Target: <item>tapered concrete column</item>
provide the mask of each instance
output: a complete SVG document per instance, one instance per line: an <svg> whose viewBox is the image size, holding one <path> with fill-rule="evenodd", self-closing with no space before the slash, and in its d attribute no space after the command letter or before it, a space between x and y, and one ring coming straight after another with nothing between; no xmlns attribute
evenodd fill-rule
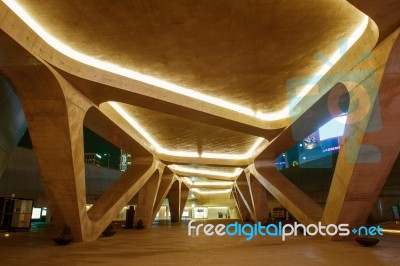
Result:
<svg viewBox="0 0 400 266"><path fill-rule="evenodd" d="M317 92L309 97L304 97L301 101L291 112L291 118L293 122L290 126L286 128L268 145L266 149L255 158L254 164L249 166L248 170L261 184L269 192L299 221L304 224L317 223L322 218L322 208L317 204L298 188L276 169L275 164L275 159L298 142L317 130L322 125L343 112L340 108L329 108L335 105L345 106L348 101L348 95L338 93L343 91L344 85L339 83L331 85L332 81L321 79L321 86L318 86ZM297 86L304 85L305 80L300 81L296 79L292 82L288 82L287 86L291 87L295 94ZM313 105L305 111L301 108L303 101L307 107L313 101Z"/></svg>
<svg viewBox="0 0 400 266"><path fill-rule="evenodd" d="M307 225L312 223L315 224L322 218L322 208L292 183L275 168L273 160L268 165L265 161L257 167L257 171L253 164L249 169L250 171L256 178L295 218L301 223Z"/></svg>
<svg viewBox="0 0 400 266"><path fill-rule="evenodd" d="M182 218L183 212L189 195L189 191L190 191L188 187L182 182L181 185L181 190L180 207L180 221Z"/></svg>
<svg viewBox="0 0 400 266"><path fill-rule="evenodd" d="M251 220L251 216L250 213L244 203L242 198L237 191L237 187L235 186L232 191L232 195L234 196L235 202L241 218L242 222L247 222Z"/></svg>
<svg viewBox="0 0 400 266"><path fill-rule="evenodd" d="M82 229L83 225L80 218L80 212L85 210L85 205L81 211L78 203L83 199L77 195L85 192L84 180L81 176L83 169L83 153L82 162L75 157L75 166L73 156L80 153L75 150L82 148L82 144L72 145L72 141L76 143L82 142L81 126L84 115L90 104L83 105L75 109L71 98L67 99L64 95L61 85L50 71L44 65L19 72L14 71L9 73L25 111L33 145L39 166L45 191L52 208L54 220L58 226L67 225L71 227L75 239L79 240L83 239Z"/></svg>
<svg viewBox="0 0 400 266"><path fill-rule="evenodd" d="M155 172L144 185L139 191L138 202L135 214L134 220L135 224L137 223L140 218L143 222L146 229L150 228L153 221L153 210L156 200L157 195L161 180L161 176L159 172Z"/></svg>
<svg viewBox="0 0 400 266"><path fill-rule="evenodd" d="M163 173L160 184L157 194L153 210L152 219L153 222L155 218L170 190L173 183L173 182L177 180L175 179L174 174L168 167L165 167Z"/></svg>
<svg viewBox="0 0 400 266"><path fill-rule="evenodd" d="M385 58L390 51L382 76L377 70L377 86L369 86L373 77L366 79L357 87L353 88L357 101L350 105L349 116L355 113L364 114L353 123L349 122L346 126L346 136L340 151L335 170L322 221L327 224L332 223L336 224L347 223L351 229L364 224L374 205L399 153L400 147L400 126L398 119L400 112L400 100L399 96L400 86L400 40L398 30L382 43L374 53L383 55L372 58ZM360 90L368 93L359 94ZM371 103L371 104L359 104L360 102ZM340 239L336 235L333 239ZM378 91L378 97L374 97Z"/></svg>
<svg viewBox="0 0 400 266"><path fill-rule="evenodd" d="M266 190L256 178L249 173L247 174L246 172L246 177L247 177L250 189L252 200L252 201L254 208L254 214L256 218L254 222L261 222L263 223L267 221L269 217L268 213L268 209L267 192Z"/></svg>
<svg viewBox="0 0 400 266"><path fill-rule="evenodd" d="M36 155L46 196L48 200L56 226L60 227L69 226L76 241L87 241L96 239L115 217L123 207L139 190L147 180L158 169L158 164L148 152L114 124L105 116L84 96L49 66L45 67L39 61L36 65L19 68L5 69L4 73L12 80L25 112L28 126L30 131L34 151ZM136 157L132 167L127 171L100 197L90 210L86 213L86 198L83 151L83 126L84 118L89 125L100 124L97 128L101 134L110 140L110 136L118 136L117 140L121 140L121 146L126 145L126 149Z"/></svg>
<svg viewBox="0 0 400 266"><path fill-rule="evenodd" d="M179 180L177 180L172 186L167 196L169 203L170 210L171 214L171 222L179 222L181 219L183 211L184 208L188 197L189 192L189 188Z"/></svg>
<svg viewBox="0 0 400 266"><path fill-rule="evenodd" d="M180 192L181 182L178 180L176 180L171 187L170 191L169 191L167 196L169 204L170 211L171 217L171 222L179 222L180 220Z"/></svg>
<svg viewBox="0 0 400 266"><path fill-rule="evenodd" d="M237 179L235 184L238 198L240 196L245 208L247 208L252 220L255 221L257 220L256 216L255 216L252 198L250 189L247 177L246 176L245 172L242 172L238 178Z"/></svg>

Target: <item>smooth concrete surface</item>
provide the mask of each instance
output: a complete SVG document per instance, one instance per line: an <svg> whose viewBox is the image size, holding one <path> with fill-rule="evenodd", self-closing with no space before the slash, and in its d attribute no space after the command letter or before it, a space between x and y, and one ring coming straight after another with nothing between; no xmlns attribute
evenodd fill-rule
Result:
<svg viewBox="0 0 400 266"><path fill-rule="evenodd" d="M238 210L242 221L250 221L252 218L252 216L250 212L248 207L246 205L243 198L240 193L236 185L232 191L232 194L235 200L236 206Z"/></svg>
<svg viewBox="0 0 400 266"><path fill-rule="evenodd" d="M12 84L25 112L46 195L55 223L60 227L68 225L77 241L90 241L96 239L118 213L144 185L152 174L171 163L182 163L204 167L226 166L253 169L251 173L298 221L308 224L320 221L349 221L338 219L350 212L356 224L364 223L377 198L389 171L381 172L364 185L351 167L342 169L346 178L343 189L333 183L325 210L277 171L273 164L276 157L294 144L314 131L331 118L343 112L342 108L331 108L332 89L340 83L350 92L362 95L364 86L376 75L376 85L398 98L396 87L390 85L398 80L398 61L392 64L389 55L399 30L375 47L380 31L372 20L366 20L359 38L340 60L317 82L290 112L290 116L260 119L261 113L270 114L287 107L289 101L299 98L305 79L316 75L316 70L328 62L324 58L338 49L337 39L349 37L364 19L364 14L345 1L328 1L314 6L314 1L271 2L264 5L240 1L234 4L188 4L114 5L84 4L71 0L45 2L20 1L22 13L9 1L0 2L0 46L3 57L0 61L0 71ZM85 176L83 158L83 125L132 154L132 166L98 199L90 210L86 212ZM383 169L391 168L399 151L399 138L394 127L383 125L384 129L374 144L381 136L395 148L388 150L382 149L382 159L389 158ZM180 175L178 191L173 185L169 198L172 221L179 221L188 193L187 188L181 191L182 179ZM256 220L253 196L247 181L238 185L236 200L242 197L252 219ZM151 200L146 212L147 218L153 214L157 193L153 186L146 198ZM387 98L386 102L387 121L396 121L398 111ZM44 28L36 33L26 14ZM59 47L57 40L64 45L82 53L83 57ZM368 205L352 205L360 198L369 200ZM140 78L132 71L151 76L151 81ZM371 106L360 103L362 113L368 113ZM348 208L341 208L347 197L351 202ZM187 87L193 91L170 85L163 81ZM398 10L388 3L384 9L394 11ZM387 77L385 68L389 66L394 67ZM102 12L110 9L110 16L101 16ZM389 29L398 25L390 19ZM266 16L264 11L273 11L274 16ZM152 78L163 79L161 85ZM371 50L370 56L359 57ZM117 68L105 62L116 63ZM339 154L346 151L345 144ZM352 187L360 188L354 193ZM165 62L160 65L151 62Z"/></svg>
<svg viewBox="0 0 400 266"><path fill-rule="evenodd" d="M267 192L266 190L258 180L253 176L249 174L247 177L249 185L251 192L255 215L257 220L263 223L267 221L269 217L268 206L267 196Z"/></svg>
<svg viewBox="0 0 400 266"><path fill-rule="evenodd" d="M149 227L153 221L153 210L162 175L163 173L155 172L147 181L142 187L139 192L138 200L138 204L135 215L134 220L135 225L141 219L146 227Z"/></svg>
<svg viewBox="0 0 400 266"><path fill-rule="evenodd" d="M243 202L250 213L253 216L252 219L255 220L254 209L252 198L251 189L248 183L245 172L242 172L239 176L236 181L236 185L238 193L242 198Z"/></svg>
<svg viewBox="0 0 400 266"><path fill-rule="evenodd" d="M254 167L249 167L252 173L267 190L273 194L285 208L304 224L312 223L321 220L326 224L333 223L337 224L348 223L353 227L360 226L366 221L393 165L399 153L398 140L392 136L397 130L395 119L391 116L398 112L396 108L397 106L398 93L395 86L398 73L397 55L398 51L396 44L399 37L399 30L396 30L383 42L362 62L354 68L361 72L349 72L342 78L342 82L350 94L350 100L346 132L342 141L338 159L326 206L323 210L305 194L294 185L285 179L275 168L274 161L279 154L318 128L326 117L320 113L324 108L317 107L321 104L331 112L337 101L330 102L329 94L336 89L333 86L330 92L320 99L309 109L280 134L255 160ZM379 148L381 159L379 164L372 161L361 161L358 156L372 157L369 152L360 152L360 145L369 144ZM365 135L366 131L373 126L372 112L377 94L379 94L380 100L381 124L374 129L372 135ZM346 144L352 141L356 144L352 146ZM356 82L345 82L346 78ZM355 157L348 157L347 151ZM387 84L382 82L387 78ZM348 206L342 209L342 204ZM313 112L314 107L319 111Z"/></svg>
<svg viewBox="0 0 400 266"><path fill-rule="evenodd" d="M0 143L0 180L13 151L17 145L19 141L25 132L27 127L24 112L22 108L21 104L12 87L1 75L0 78L0 136L1 134Z"/></svg>
<svg viewBox="0 0 400 266"><path fill-rule="evenodd" d="M384 40L388 36L400 25L400 17L398 16L398 12L400 9L400 2L397 0L368 1L362 0L349 0L347 1L360 10L361 10L372 19L377 25L379 29L379 35L378 44Z"/></svg>
<svg viewBox="0 0 400 266"><path fill-rule="evenodd" d="M372 77L364 78L360 85L365 91L364 95L360 95L356 101L351 100L345 135L338 157L323 216L321 221L327 224L332 223L338 224L343 223L350 224L351 227L356 227L361 225L367 220L399 154L400 148L400 141L397 137L400 127L396 120L400 102L398 91L399 87L399 68L398 64L400 57L400 30L396 30L373 52L373 58L389 58L384 61L384 67L374 70ZM349 89L351 94L356 95L355 89Z"/></svg>
<svg viewBox="0 0 400 266"><path fill-rule="evenodd" d="M317 223L323 212L322 208L284 176L272 165L270 166L257 169L251 167L251 172L264 187L293 215L295 216L297 220L304 224Z"/></svg>
<svg viewBox="0 0 400 266"><path fill-rule="evenodd" d="M337 50L337 43L330 41L349 37L363 20L363 13L344 0L336 1L324 1L317 4L306 1L220 1L208 3L179 1L175 2L164 1L151 3L144 1L129 3L122 2L111 6L104 3L83 3L77 0L63 1L48 1L45 5L40 1L19 1L27 12L58 40L75 50L142 73L193 89L199 92L209 95L263 112L273 112L285 107L288 101L283 80L295 77L313 75L323 64L313 57L316 52L330 54ZM84 66L71 65L64 60L65 56L54 53L52 61L62 61L53 65L70 73L91 76ZM168 130L156 134L170 134ZM127 86L132 90L138 90L133 86ZM119 82L121 78L117 78L113 85ZM105 12L108 8L112 12Z"/></svg>
<svg viewBox="0 0 400 266"><path fill-rule="evenodd" d="M225 236L221 237L200 235L189 237L187 233L187 222L183 223L165 224L153 226L152 230L133 230L117 229L115 235L109 238L103 237L96 241L80 243L76 242L66 246L56 246L51 240L51 226L47 225L40 229L32 228L31 232L11 232L9 237L5 237L5 233L1 231L0 240L0 265L7 265L159 265L375 265L400 265L400 256L398 249L400 242L400 237L387 235L382 237L380 242L374 247L366 248L359 245L354 241L327 241L311 237L298 236L289 238L284 242L276 237L257 237L247 242L244 237L235 237ZM213 224L228 222L223 220L209 221Z"/></svg>
<svg viewBox="0 0 400 266"><path fill-rule="evenodd" d="M153 208L152 218L151 221L154 221L155 218L170 190L172 185L175 180L175 178L173 172L167 167L163 170L163 174L161 178L161 180Z"/></svg>

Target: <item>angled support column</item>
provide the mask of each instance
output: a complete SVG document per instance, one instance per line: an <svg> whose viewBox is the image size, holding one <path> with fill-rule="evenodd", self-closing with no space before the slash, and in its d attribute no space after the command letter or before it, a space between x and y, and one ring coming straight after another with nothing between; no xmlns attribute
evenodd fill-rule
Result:
<svg viewBox="0 0 400 266"><path fill-rule="evenodd" d="M292 183L275 168L273 160L269 164L265 162L259 162L258 166L252 165L248 167L251 173L292 215L301 223L305 225L317 223L321 218L322 214L322 208Z"/></svg>
<svg viewBox="0 0 400 266"><path fill-rule="evenodd" d="M265 223L269 219L268 210L267 192L266 190L258 180L246 169L246 176L250 190L251 198L254 209L254 214L255 218L254 222L260 222Z"/></svg>
<svg viewBox="0 0 400 266"><path fill-rule="evenodd" d="M155 205L156 201L157 194L160 186L162 172L155 172L144 185L139 191L137 208L136 209L134 220L135 224L141 219L146 229L150 228L153 221L153 209Z"/></svg>
<svg viewBox="0 0 400 266"><path fill-rule="evenodd" d="M348 99L347 94L340 94L343 90L344 86L339 83L335 84L328 90L327 88L331 86L331 81L326 80L327 84L321 79L321 86L316 87L317 92L313 93L311 97L304 97L298 105L291 111L292 124L283 130L254 160L254 164L249 166L248 170L294 217L301 223L306 225L320 221L322 214L322 208L291 182L275 168L275 158L290 148L298 142L317 130L322 125L343 112L340 108L332 109L331 106L339 103L340 106L347 104ZM287 84L291 89L289 94L296 94L296 90L297 86L304 85L305 80L295 79ZM303 105L311 107L306 110L301 109Z"/></svg>
<svg viewBox="0 0 400 266"><path fill-rule="evenodd" d="M171 217L171 222L179 222L180 220L180 202L181 182L178 180L176 180L171 187L170 191L169 191L167 196L169 204L170 211Z"/></svg>
<svg viewBox="0 0 400 266"><path fill-rule="evenodd" d="M132 198L141 188L153 174L158 175L162 172L164 165L160 162L154 160L151 154L147 151L137 142L133 138L118 127L101 112L96 108L91 107L87 113L84 121L85 125L98 134L111 142L118 147L122 147L132 155L133 159L133 163L123 175L106 191L89 211L88 214L90 219L93 220L91 211L96 212L99 210L101 211L100 216L102 215L101 221L106 219L106 215L111 215L107 219L114 219L116 215ZM106 206L111 208L108 212L101 204L107 204ZM121 125L125 122L122 119L117 122ZM102 201L103 199L107 199L108 203Z"/></svg>
<svg viewBox="0 0 400 266"><path fill-rule="evenodd" d="M123 132L110 120L105 116L84 96L65 80L50 66L43 62L38 61L34 66L24 66L2 70L13 83L25 112L34 150L40 170L44 188L51 207L54 220L57 227L70 226L75 241L88 241L96 239L111 222L124 206L139 190L147 180L159 167L159 163L154 161L152 156L140 145L132 140L130 136ZM135 156L133 167L129 169L100 197L90 210L86 213L86 198L83 147L83 127L84 119L89 125L96 125L99 132L109 140L114 136L122 143L114 143L125 148Z"/></svg>
<svg viewBox="0 0 400 266"><path fill-rule="evenodd" d="M238 201L236 197L237 197L236 193L236 189L237 188L233 187L231 193L232 196L234 200L237 211L238 209L239 216L243 223L243 219L242 215Z"/></svg>
<svg viewBox="0 0 400 266"><path fill-rule="evenodd" d="M251 220L251 216L250 213L244 203L242 198L239 194L237 190L237 189L236 185L232 190L232 194L235 200L236 205L240 215L242 222L247 222Z"/></svg>
<svg viewBox="0 0 400 266"><path fill-rule="evenodd" d="M242 172L238 178L237 178L235 186L236 186L237 190L237 196L241 198L241 202L243 202L244 207L247 208L248 213L250 214L251 220L255 221L258 219L257 218L254 211L253 202L251 192L249 185L248 179L245 172Z"/></svg>
<svg viewBox="0 0 400 266"><path fill-rule="evenodd" d="M165 167L163 173L160 184L157 194L153 210L152 219L153 222L155 218L170 190L173 184L177 179L175 179L174 174L168 167Z"/></svg>
<svg viewBox="0 0 400 266"><path fill-rule="evenodd" d="M374 205L398 156L400 148L400 142L398 117L400 113L400 100L399 96L400 86L400 46L399 29L373 52L379 55L371 56L372 66L375 59L388 57L383 74L379 74L384 70L376 65L376 74L369 77L353 89L357 101L350 105L349 116L355 116L352 114L364 114L356 120L348 122L346 129L346 137L341 147L325 209L322 220L326 224L339 224L344 223L349 225L351 229L364 224ZM341 237L335 236L331 238L337 241ZM371 103L362 105L358 102ZM376 86L370 86L374 81ZM377 81L371 80L376 77Z"/></svg>
<svg viewBox="0 0 400 266"><path fill-rule="evenodd" d="M188 198L189 193L189 189L182 181L181 183L181 190L180 207L180 220L182 219L182 215Z"/></svg>
<svg viewBox="0 0 400 266"><path fill-rule="evenodd" d="M188 197L189 192L189 188L180 180L177 180L172 186L167 196L169 203L170 210L171 214L171 222L179 222L181 219L184 207Z"/></svg>
<svg viewBox="0 0 400 266"><path fill-rule="evenodd" d="M81 175L84 173L83 154L81 163L79 159L73 157L77 154L76 149L82 148L82 137L81 126L85 112L90 107L90 103L79 102L80 106L74 106L72 99L64 95L61 85L49 70L38 62L38 67L27 67L7 72L8 76L13 82L24 109L33 145L33 149L36 155L40 170L44 188L51 207L56 225L61 227L66 225L70 226L75 239L83 241L82 222L80 216L85 207L79 208L79 202L85 199L84 180ZM78 196L83 194L83 198Z"/></svg>

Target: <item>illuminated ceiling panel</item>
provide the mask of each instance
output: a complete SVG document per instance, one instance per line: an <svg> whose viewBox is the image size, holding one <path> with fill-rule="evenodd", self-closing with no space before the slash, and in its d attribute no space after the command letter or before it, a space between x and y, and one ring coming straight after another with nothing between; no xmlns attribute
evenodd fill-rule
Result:
<svg viewBox="0 0 400 266"><path fill-rule="evenodd" d="M185 119L130 105L119 103L110 103L113 108L118 112L152 144L156 149L160 153L177 156L213 158L242 159L246 159L252 156L253 152L263 139L261 138L197 122Z"/></svg>
<svg viewBox="0 0 400 266"><path fill-rule="evenodd" d="M188 166L172 164L172 165L167 166L177 174L188 175L192 175L198 177L220 177L225 178L230 180L234 180L241 174L243 170L242 168L222 167L217 167L195 166Z"/></svg>
<svg viewBox="0 0 400 266"><path fill-rule="evenodd" d="M330 66L315 59L314 55L318 52L324 55L331 63L335 63L342 54L338 49L338 40L345 38L349 40L346 50L355 42L365 29L367 21L367 17L346 1L324 1L310 7L310 1L270 1L254 4L244 1L216 1L211 5L194 4L190 2L158 1L151 4L145 1L130 2L119 1L111 6L108 2L96 2L92 4L85 4L77 0L63 1L15 0L2 0L16 13L40 36L49 44L62 53L82 63L184 95L267 121L281 119L289 115L287 95L284 82L290 78L303 77L310 77L326 73ZM299 94L305 94L311 87L306 88Z"/></svg>

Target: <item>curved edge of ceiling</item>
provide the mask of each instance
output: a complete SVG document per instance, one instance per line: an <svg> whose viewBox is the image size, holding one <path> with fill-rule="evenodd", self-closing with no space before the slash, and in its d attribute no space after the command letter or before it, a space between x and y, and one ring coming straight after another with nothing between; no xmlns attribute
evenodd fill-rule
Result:
<svg viewBox="0 0 400 266"><path fill-rule="evenodd" d="M109 102L100 104L99 108L103 113L117 121L120 127L150 152L162 161L178 163L188 163L211 164L236 166L239 165L248 165L253 157L254 152L259 152L260 146L264 146L267 141L263 138L259 137L256 142L252 144L247 153L241 154L234 154L204 153L200 154L196 152L181 150L169 150L163 147L131 116L116 102Z"/></svg>
<svg viewBox="0 0 400 266"><path fill-rule="evenodd" d="M232 120L246 121L266 129L274 128L274 124L281 128L294 120L288 108L272 114L266 114L255 112L248 108L231 103L161 80L103 61L97 59L78 52L62 43L49 33L24 11L23 7L13 0L4 0L1 2L13 12L4 12L1 28L9 35L32 54L69 73L83 78L124 90L131 90L135 89L135 93L139 93L151 97L156 95L164 100L174 102L177 94L184 96L187 101L179 101L179 106L184 102L191 108L195 107L204 112L214 113ZM304 87L300 94L301 98L290 105L298 107L298 102L316 86L318 86L321 79L326 73L336 70L336 64L348 51L363 54L365 50L372 49L378 39L376 25L372 20L365 16L363 22L349 38L345 53L339 48L330 59L332 67L323 66L315 75L321 78ZM166 160L188 157L206 161L225 160L225 163L243 163L247 164L259 154L267 145L262 138L258 139L246 154L198 154L188 151L170 151L151 141L136 128L135 128L151 145L160 158ZM19 21L22 28L18 28L14 24ZM160 89L164 89L161 97L159 93ZM366 47L365 42L372 46ZM369 40L364 40L366 35ZM370 35L372 30L375 34ZM30 36L36 38L26 38Z"/></svg>
<svg viewBox="0 0 400 266"><path fill-rule="evenodd" d="M273 125L249 114L254 113L249 109L208 95L202 94L191 89L181 87L175 84L172 84L108 62L99 60L95 58L81 53L61 42L49 33L31 17L25 11L15 0L3 0L0 2L2 10L8 10L0 14L3 16L0 20L0 28L27 50L37 57L47 62L53 66L77 77L116 88L122 90L161 100L224 118L241 123L255 126L266 130L281 128L286 126L279 122Z"/></svg>
<svg viewBox="0 0 400 266"><path fill-rule="evenodd" d="M31 17L17 1L13 0L2 0L3 3L11 10L43 41L61 55L81 64L80 67L89 66L98 70L102 70L109 74L113 74L127 78L156 88L186 96L190 98L235 112L244 115L248 118L253 118L273 124L279 124L279 128L283 126L282 121L287 121L290 115L290 111L288 107L276 112L268 113L262 113L247 107L230 102L208 95L199 92L190 88L186 88L154 77L142 74L137 71L119 66L110 62L101 60L87 55L75 50L52 35L32 17ZM368 23L368 18L366 14L362 22L348 38L348 44L345 52L347 52L352 46L364 33ZM328 60L334 65L340 58L341 50L340 47ZM324 65L321 69L316 72L314 76L323 76L331 68ZM65 66L59 64L61 60L54 61L54 58L44 58L57 64L60 69L65 69ZM308 93L312 86L319 81L315 81L315 83L303 89L300 94L304 95ZM80 71L80 74L85 73L91 73L91 71ZM89 79L93 77L83 77Z"/></svg>
<svg viewBox="0 0 400 266"><path fill-rule="evenodd" d="M320 74L316 75L314 79L317 81L303 86L298 86L303 90L301 91L296 90L292 99L289 99L290 105L290 120L289 126L299 118L303 114L318 100L322 97L338 82L341 77L353 69L358 64L365 59L365 55L371 52L376 45L379 37L379 33L377 25L373 20L366 16L362 24L365 24L365 28L357 40L349 47L351 43L345 42L340 46L348 46L346 51L340 49L336 51L332 57L333 59L328 61L321 69ZM295 94L302 95L301 97L296 97ZM334 63L330 68L329 65L333 63Z"/></svg>

